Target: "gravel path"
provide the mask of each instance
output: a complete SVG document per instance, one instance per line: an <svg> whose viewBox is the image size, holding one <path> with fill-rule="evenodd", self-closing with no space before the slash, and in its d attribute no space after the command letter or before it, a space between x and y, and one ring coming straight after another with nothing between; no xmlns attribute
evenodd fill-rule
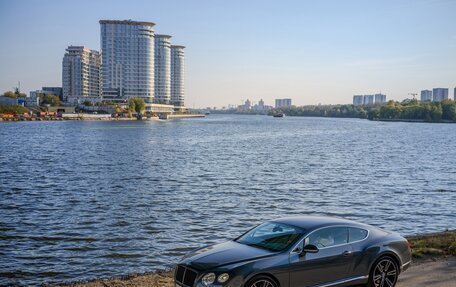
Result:
<svg viewBox="0 0 456 287"><path fill-rule="evenodd" d="M399 277L399 281L396 287L456 287L456 257L452 257L448 259L440 259L436 261L430 261L415 263L405 272Z"/></svg>

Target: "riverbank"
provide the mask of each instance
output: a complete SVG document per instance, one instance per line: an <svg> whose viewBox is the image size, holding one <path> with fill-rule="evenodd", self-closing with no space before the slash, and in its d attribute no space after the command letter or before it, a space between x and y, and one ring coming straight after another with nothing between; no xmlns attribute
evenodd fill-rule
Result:
<svg viewBox="0 0 456 287"><path fill-rule="evenodd" d="M135 117L111 117L111 115L95 114L68 114L61 117L28 117L0 117L0 121L8 122L29 121L124 121L139 120ZM196 118L203 118L206 116L203 114L172 114L165 117L152 116L154 117L143 117L142 120L154 120L173 119Z"/></svg>
<svg viewBox="0 0 456 287"><path fill-rule="evenodd" d="M413 248L412 251L414 259L413 263L409 269L401 275L397 287L418 287L422 286L445 287L455 287L456 277L456 230L407 237ZM134 274L118 278L100 279L84 282L73 283L60 285L70 287L104 287L108 286L115 287L173 287L173 271L169 270L142 274Z"/></svg>
<svg viewBox="0 0 456 287"><path fill-rule="evenodd" d="M401 122L418 123L456 123L456 121L444 120L434 121L430 121L422 119L392 119L381 118L377 119L369 119L373 121L392 122Z"/></svg>

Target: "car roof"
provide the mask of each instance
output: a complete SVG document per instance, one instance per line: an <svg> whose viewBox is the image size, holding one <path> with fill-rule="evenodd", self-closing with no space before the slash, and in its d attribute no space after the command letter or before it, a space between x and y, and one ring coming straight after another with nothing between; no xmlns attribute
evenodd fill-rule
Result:
<svg viewBox="0 0 456 287"><path fill-rule="evenodd" d="M271 222L283 223L301 228L307 231L309 231L328 226L335 226L340 225L358 227L369 229L371 226L353 221L340 218L333 217L317 216L296 216L292 217L287 217L271 220Z"/></svg>

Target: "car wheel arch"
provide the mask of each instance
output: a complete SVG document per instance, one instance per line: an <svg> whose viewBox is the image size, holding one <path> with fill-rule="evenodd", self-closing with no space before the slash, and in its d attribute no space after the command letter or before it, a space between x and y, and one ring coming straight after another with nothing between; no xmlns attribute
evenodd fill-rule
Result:
<svg viewBox="0 0 456 287"><path fill-rule="evenodd" d="M269 278L276 283L277 286L280 287L280 284L277 278L273 275L269 273L263 272L261 273L257 273L253 274L248 277L243 286L245 287L249 287L247 285L250 281L256 277L260 277L264 276Z"/></svg>

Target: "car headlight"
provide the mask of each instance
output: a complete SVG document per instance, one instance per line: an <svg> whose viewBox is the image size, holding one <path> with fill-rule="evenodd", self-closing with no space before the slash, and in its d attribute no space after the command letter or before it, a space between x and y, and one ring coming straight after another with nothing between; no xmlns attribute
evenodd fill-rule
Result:
<svg viewBox="0 0 456 287"><path fill-rule="evenodd" d="M226 273L222 273L224 274L219 275L217 281L220 283L226 283L224 282L228 281L229 277L229 274Z"/></svg>
<svg viewBox="0 0 456 287"><path fill-rule="evenodd" d="M207 274L202 277L202 281L203 285L208 286L213 283L214 283L214 282L216 278L215 274L213 273L209 273Z"/></svg>

